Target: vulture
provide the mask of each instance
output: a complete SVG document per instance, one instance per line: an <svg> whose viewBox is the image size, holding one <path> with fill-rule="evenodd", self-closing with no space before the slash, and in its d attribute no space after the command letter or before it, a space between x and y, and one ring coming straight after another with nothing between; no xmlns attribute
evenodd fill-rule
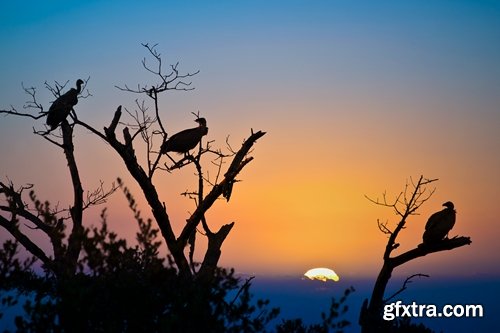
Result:
<svg viewBox="0 0 500 333"><path fill-rule="evenodd" d="M66 119L72 109L78 102L78 95L81 91L81 87L84 81L79 78L76 82L76 89L72 88L64 94L57 98L52 104L49 109L47 117L46 124L53 130L63 121Z"/></svg>
<svg viewBox="0 0 500 333"><path fill-rule="evenodd" d="M456 216L456 212L454 208L454 204L449 201L443 204L446 208L442 210L431 215L428 220L425 227L425 231L423 235L423 244L430 244L438 242L445 238L453 227L455 223Z"/></svg>
<svg viewBox="0 0 500 333"><path fill-rule="evenodd" d="M176 152L182 154L182 153L186 154L192 149L196 147L201 140L203 136L208 133L208 128L206 125L206 118L199 118L195 120L199 125L198 127L187 129L177 133L173 135L166 141L162 144L161 148L160 153L164 154L168 152Z"/></svg>

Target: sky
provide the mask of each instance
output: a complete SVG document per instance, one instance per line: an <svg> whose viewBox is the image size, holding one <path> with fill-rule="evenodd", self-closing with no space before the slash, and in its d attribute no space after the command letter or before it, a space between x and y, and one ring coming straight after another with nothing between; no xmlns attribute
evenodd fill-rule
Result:
<svg viewBox="0 0 500 333"><path fill-rule="evenodd" d="M172 133L195 125L192 112L198 112L208 120L208 138L224 149L227 135L235 148L254 130L267 131L252 153L255 158L242 172L229 203L218 201L207 217L214 229L233 220L237 223L223 245L221 263L245 274L298 275L315 266L331 267L342 277L375 277L382 264L382 254L387 238L377 229L377 218L392 225L399 221L390 209L373 205L365 196L380 198L385 191L390 199L402 191L406 182L419 177L438 178L433 196L408 223L401 235L399 253L418 245L428 217L450 199L457 209L457 223L450 235L470 236L473 245L420 258L396 270L395 275L425 273L433 276L500 277L499 206L500 173L500 3L496 1L291 1L99 1L1 2L0 7L0 36L3 46L0 55L0 109L22 108L27 98L20 84L37 87L37 97L47 110L53 98L43 87L44 82L73 82L91 77L87 86L92 96L79 102L76 108L79 118L100 129L108 125L118 104L133 110L137 95L123 93L114 86L150 84L156 79L141 67L141 60L149 55L140 43L156 44L165 64L178 64L182 72L201 72L192 79L194 91L170 93L161 97L160 106L168 131ZM69 173L61 150L32 133L32 128L43 128L44 121L0 116L0 179L18 184L33 183L38 196L64 207L70 205ZM152 215L117 154L88 131L80 128L75 131L76 156L86 191L97 187L101 180L108 185L120 176L134 192L145 218ZM179 194L196 186L193 168L156 176L156 186L167 205L175 231L179 232L195 204ZM136 227L123 195L117 192L107 203L109 223L122 236L132 240ZM97 224L101 206L86 212L86 224Z"/></svg>

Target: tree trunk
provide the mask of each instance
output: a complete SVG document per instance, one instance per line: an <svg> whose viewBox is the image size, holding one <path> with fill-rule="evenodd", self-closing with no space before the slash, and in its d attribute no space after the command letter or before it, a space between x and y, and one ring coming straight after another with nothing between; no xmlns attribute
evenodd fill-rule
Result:
<svg viewBox="0 0 500 333"><path fill-rule="evenodd" d="M370 300L365 300L360 313L359 323L362 328L361 333L373 333L384 332L390 323L382 319L382 313L385 303L384 296L387 285L395 268L407 262L417 258L425 256L430 253L448 250L471 244L470 237L457 237L450 239L446 239L430 246L421 244L417 247L395 257L385 257L384 263L375 283Z"/></svg>

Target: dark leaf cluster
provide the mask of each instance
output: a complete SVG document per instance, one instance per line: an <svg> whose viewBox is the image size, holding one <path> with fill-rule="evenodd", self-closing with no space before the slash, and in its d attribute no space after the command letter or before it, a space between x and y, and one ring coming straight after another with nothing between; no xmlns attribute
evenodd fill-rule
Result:
<svg viewBox="0 0 500 333"><path fill-rule="evenodd" d="M212 281L207 285L180 277L171 259L165 260L158 255L160 243L157 239L158 230L153 227L150 220L144 220L137 214L138 231L136 235L137 245L132 246L107 227L106 210L102 211L100 225L85 229L82 240L83 250L79 260L77 273L72 276L58 277L46 269L34 268L34 259L18 260L18 242L9 240L4 243L0 253L1 292L6 295L2 298L2 307L16 306L21 299L25 300L22 306L24 313L15 318L15 332L215 332L305 332L309 333L342 332L349 322L337 319L347 312L346 298L354 290L349 288L339 302L333 300L328 314L322 313L322 324L305 325L301 319L283 320L273 329L271 323L279 316L280 308L271 308L269 300L261 299L255 300L251 292L251 278L244 281L237 277L233 269L218 268Z"/></svg>

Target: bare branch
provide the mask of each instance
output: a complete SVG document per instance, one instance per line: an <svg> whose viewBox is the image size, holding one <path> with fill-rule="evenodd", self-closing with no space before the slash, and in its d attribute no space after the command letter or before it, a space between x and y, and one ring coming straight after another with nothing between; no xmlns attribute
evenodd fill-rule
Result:
<svg viewBox="0 0 500 333"><path fill-rule="evenodd" d="M250 287L251 283L251 282L255 277L256 276L252 276L248 278L247 278L244 284L242 285L237 293L229 305L232 307L238 298L242 291Z"/></svg>
<svg viewBox="0 0 500 333"><path fill-rule="evenodd" d="M86 199L84 201L83 206L83 210L84 210L90 207L106 203L108 198L120 187L113 182L109 190L104 190L104 182L100 181L99 187L92 191L87 191L86 195Z"/></svg>
<svg viewBox="0 0 500 333"><path fill-rule="evenodd" d="M391 235L392 233L392 232L387 226L388 222L382 222L379 220L377 220L377 224L379 229L382 233Z"/></svg>
<svg viewBox="0 0 500 333"><path fill-rule="evenodd" d="M30 110L34 109L39 111L35 114L31 113L25 113L17 111L12 105L10 110L0 110L0 114L1 113L8 115L14 115L18 116L31 118L36 120L41 118L45 116L48 112L44 112L43 107L37 100L36 95L36 87L25 87L23 83L21 85L26 94L31 97L28 101L27 100L22 108Z"/></svg>
<svg viewBox="0 0 500 333"><path fill-rule="evenodd" d="M196 228L202 217L205 213L222 194L226 186L232 185L232 183L241 170L253 159L251 157L244 159L251 148L256 141L265 134L265 132L259 131L254 133L243 143L241 148L235 156L232 162L224 176L224 178L220 183L213 187L209 194L205 197L203 199L188 220L177 241L180 247L184 248L191 232Z"/></svg>
<svg viewBox="0 0 500 333"><path fill-rule="evenodd" d="M385 234L391 234L384 253L384 258L389 258L392 251L397 248L396 241L398 235L401 230L405 228L407 218L411 215L415 215L420 206L426 202L434 193L435 189L429 190L426 185L427 185L438 180L436 179L427 179L422 176L421 175L416 183L415 183L412 178L406 182L404 190L395 196L394 200L388 201L385 191L383 194L382 199L373 199L365 195L365 197L371 202L377 205L390 208L401 218L394 230L390 230L387 226L387 222L382 224L378 219L377 223L380 231Z"/></svg>
<svg viewBox="0 0 500 333"><path fill-rule="evenodd" d="M387 222L383 223L377 220L378 227L381 232L390 235L384 251L383 258L383 265L377 277L371 296L370 301L366 300L363 304L359 320L363 332L380 332L383 325L383 321L380 317L380 312L384 303L393 298L405 290L413 277L422 276L427 276L423 274L416 274L411 276L406 280L401 289L391 296L384 300L385 290L395 268L411 260L436 252L455 249L462 246L471 244L470 237L457 237L450 239L445 239L435 243L429 244L421 244L416 248L405 252L392 258L390 253L399 247L399 243L396 242L398 235L405 227L408 217L413 215L417 215L417 211L433 194L436 189L429 189L428 185L438 180L436 179L427 179L422 176L415 182L411 177L405 184L404 191L397 195L394 201L388 201L384 192L383 200L366 198L375 204L391 208L401 218L394 230L390 230L387 226Z"/></svg>
<svg viewBox="0 0 500 333"><path fill-rule="evenodd" d="M36 257L41 260L46 267L53 270L54 266L52 260L48 257L42 249L35 244L32 240L19 230L15 219L9 221L4 217L0 215L0 225L4 228L18 241L23 245L26 250Z"/></svg>
<svg viewBox="0 0 500 333"><path fill-rule="evenodd" d="M157 223L171 253L179 269L181 276L190 277L192 274L188 261L186 259L183 251L184 247L180 248L177 244L176 240L165 205L160 200L156 189L149 176L139 164L131 143L131 138L127 128L124 129L125 143L121 143L116 137L115 129L116 125L119 121L121 116L121 106L117 108L110 126L104 129L106 136L106 140L121 157L130 174L140 186L147 201L152 210L153 215Z"/></svg>
<svg viewBox="0 0 500 333"><path fill-rule="evenodd" d="M8 186L0 181L0 194L4 195L9 206L0 206L0 210L8 212L11 214L10 220L1 215L0 216L0 225L6 230L33 255L39 259L50 269L54 268L53 263L49 256L19 229L18 215L27 218L33 222L49 235L51 235L52 229L37 217L26 210L26 206L21 197L23 190L31 188L33 185L23 186L18 190L14 190L14 186L11 182Z"/></svg>
<svg viewBox="0 0 500 333"><path fill-rule="evenodd" d="M428 278L430 276L426 274L416 273L418 274L414 274L406 278L401 288L392 295L383 301L385 303L386 303L407 289L407 285L412 282L412 279L416 277L424 277Z"/></svg>
<svg viewBox="0 0 500 333"><path fill-rule="evenodd" d="M130 88L127 84L123 87L115 86L117 89L128 92L140 94L145 94L153 99L157 98L157 94L169 90L176 90L187 91L195 89L191 85L192 81L184 81L183 79L190 78L198 74L199 70L192 73L180 74L178 68L179 62L173 65L170 65L170 70L167 74L163 73L163 67L161 55L156 48L158 44L150 45L146 43L141 45L146 48L156 63L156 66L150 66L145 57L141 62L144 69L158 78L161 81L149 87L145 85L137 85L136 89Z"/></svg>
<svg viewBox="0 0 500 333"><path fill-rule="evenodd" d="M430 245L424 244L420 244L418 247L408 251L390 259L390 262L393 267L396 267L416 258L425 256L431 253L443 251L450 250L467 245L469 245L472 243L470 237L460 236L462 237L456 237L449 239L444 239L434 244Z"/></svg>

